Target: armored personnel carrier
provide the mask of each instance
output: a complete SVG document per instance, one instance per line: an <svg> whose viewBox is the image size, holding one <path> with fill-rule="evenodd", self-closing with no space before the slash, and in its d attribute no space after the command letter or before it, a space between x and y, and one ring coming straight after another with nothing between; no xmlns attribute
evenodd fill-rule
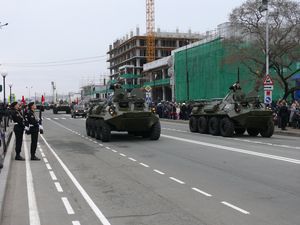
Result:
<svg viewBox="0 0 300 225"><path fill-rule="evenodd" d="M92 105L89 110L86 122L86 131L88 136L94 137L105 142L111 141L111 131L127 131L130 135L140 136L154 140L158 140L161 132L161 126L158 118L149 108L145 103L144 94L140 89L133 89L130 93L126 93L123 89L116 89L112 97L104 102L99 102Z"/></svg>
<svg viewBox="0 0 300 225"><path fill-rule="evenodd" d="M60 111L64 111L67 113L65 114L70 114L71 112L71 108L68 103L64 102L61 100L58 104L54 104L53 107L53 114L57 114Z"/></svg>
<svg viewBox="0 0 300 225"><path fill-rule="evenodd" d="M251 136L256 136L259 134L264 137L271 137L274 132L274 126L272 118L272 111L268 109L261 103L259 101L257 92L249 93L246 97L237 83L230 88L230 91L225 98L221 100L205 101L205 100L194 103L189 122L190 132L208 133L214 135L221 135L224 137L230 137L235 134L242 135L247 129L247 133Z"/></svg>

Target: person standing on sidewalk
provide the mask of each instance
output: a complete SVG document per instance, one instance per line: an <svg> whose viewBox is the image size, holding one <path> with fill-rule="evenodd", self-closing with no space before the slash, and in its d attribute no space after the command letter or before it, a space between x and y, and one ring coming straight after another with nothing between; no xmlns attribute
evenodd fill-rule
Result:
<svg viewBox="0 0 300 225"><path fill-rule="evenodd" d="M18 102L13 102L10 107L11 107L11 114L12 120L16 123L13 130L14 130L15 135L16 139L15 149L16 153L15 160L17 160L24 161L25 159L20 155L22 146L24 129L25 128L23 115L22 114L20 104L19 106Z"/></svg>
<svg viewBox="0 0 300 225"><path fill-rule="evenodd" d="M26 116L26 122L28 123L29 129L29 134L31 134L31 160L35 160L36 161L41 160L35 155L36 153L36 151L38 139L38 135L40 128L39 120L36 118L35 113L36 106L33 101L28 104L28 110Z"/></svg>

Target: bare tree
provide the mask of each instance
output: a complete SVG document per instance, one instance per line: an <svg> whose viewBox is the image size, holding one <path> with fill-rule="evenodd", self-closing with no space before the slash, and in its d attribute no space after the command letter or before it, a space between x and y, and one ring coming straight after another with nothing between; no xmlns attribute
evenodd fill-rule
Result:
<svg viewBox="0 0 300 225"><path fill-rule="evenodd" d="M296 90L300 89L299 87L291 87L290 82L290 78L294 75L300 72L300 68L296 68L296 63L300 61L300 3L290 0L269 0L268 6L269 10L269 54L270 70L275 72L277 76L277 80L283 89L285 99ZM249 70L256 78L256 89L262 86L262 79L265 74L266 60L265 61L266 26L265 11L261 0L248 0L239 7L234 9L230 15L230 19L231 27L236 30L236 34L225 42L225 46L230 49L231 55L225 60L228 62L238 62L246 66Z"/></svg>

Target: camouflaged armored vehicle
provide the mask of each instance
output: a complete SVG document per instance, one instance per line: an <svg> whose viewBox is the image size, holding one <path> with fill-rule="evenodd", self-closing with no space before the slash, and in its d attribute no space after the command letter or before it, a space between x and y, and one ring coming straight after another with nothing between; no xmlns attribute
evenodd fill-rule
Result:
<svg viewBox="0 0 300 225"><path fill-rule="evenodd" d="M56 114L61 111L65 111L67 113L65 114L70 114L71 112L71 108L69 104L65 102L64 102L61 100L58 104L54 104L53 109L53 114Z"/></svg>
<svg viewBox="0 0 300 225"><path fill-rule="evenodd" d="M99 102L92 105L89 110L86 122L86 131L88 136L94 137L105 142L111 141L111 131L127 131L130 135L140 136L154 140L158 140L161 132L161 126L158 118L149 108L145 103L144 94L140 89L133 89L130 94L121 89L116 89L114 94L110 99L104 102Z"/></svg>
<svg viewBox="0 0 300 225"><path fill-rule="evenodd" d="M253 92L246 96L237 83L230 88L231 90L224 99L212 101L199 101L193 105L192 112L190 116L189 125L191 132L208 133L214 135L221 135L225 137L230 137L235 134L242 135L247 129L247 133L251 136L256 136L259 134L264 137L272 137L274 130L274 126L272 118L272 111L266 108L263 104L259 102L257 92Z"/></svg>

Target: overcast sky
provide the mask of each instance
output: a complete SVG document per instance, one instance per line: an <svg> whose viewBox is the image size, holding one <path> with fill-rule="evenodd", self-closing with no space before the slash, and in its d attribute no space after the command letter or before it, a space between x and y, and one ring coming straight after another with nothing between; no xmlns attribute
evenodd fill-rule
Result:
<svg viewBox="0 0 300 225"><path fill-rule="evenodd" d="M4 67L9 72L5 83L13 84L12 91L19 99L23 95L28 96L29 90L32 97L35 92L39 94L43 93L51 94L51 81L56 82L57 90L59 94L66 94L71 91L79 91L80 86L90 80L99 81L102 74L108 74L106 59L105 55L111 43L117 39L122 37L139 26L141 33L145 33L146 7L146 0L0 0L0 22L10 24L0 30L0 64L11 64ZM187 32L189 28L194 32L203 33L208 30L214 30L218 24L228 21L228 17L233 8L240 6L245 1L241 0L175 0L155 0L156 20L156 27L164 31L174 31L178 28L181 32ZM94 57L97 56L105 56L92 63L54 66L42 66L38 63L61 61L82 58ZM18 67L23 64L27 62L26 67ZM3 99L3 93L0 93L0 99ZM9 90L7 85L6 92L8 96ZM63 63L70 63L70 60Z"/></svg>

